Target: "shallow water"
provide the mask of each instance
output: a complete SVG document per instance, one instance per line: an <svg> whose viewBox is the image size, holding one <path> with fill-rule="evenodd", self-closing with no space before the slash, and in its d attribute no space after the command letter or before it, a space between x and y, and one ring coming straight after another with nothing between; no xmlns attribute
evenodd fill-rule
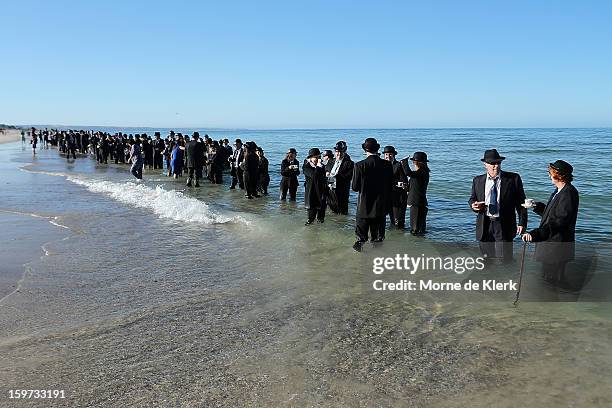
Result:
<svg viewBox="0 0 612 408"><path fill-rule="evenodd" d="M145 173L145 181L137 184L124 166L100 165L84 157L68 163L53 149L40 151L35 159L18 144L0 146L2 210L36 214L69 228L60 230L62 238L46 243L47 255L28 264L30 273L21 291L0 302L0 382L6 389L39 387L67 390L65 405L149 406L153 405L350 406L565 406L608 406L612 401L610 382L612 356L610 306L601 302L554 303L530 301L547 292L546 300L577 300L544 287L537 277L535 264L528 258L523 302L512 308L513 292L492 296L484 294L382 294L370 290L372 257L405 252L420 253L473 252L473 217L466 204L472 176L480 173L481 149L473 147L490 137L503 138L508 169L520 169L529 196L542 199L549 195L545 164L561 156L576 164L576 186L582 192L579 235L584 245L609 241L609 210L605 205L606 185L592 181L604 171L578 160L577 133L590 136L603 152L611 150L609 130L473 130L209 132L214 138L235 136L258 141L268 152L272 173L271 196L247 202L240 192L207 184L198 191L155 173ZM293 143L303 153L311 140L321 148L345 137L356 160L358 141L373 134L383 143L393 142L402 154L412 143L430 154L432 165L430 234L424 240L391 230L383 248L366 247L364 255L351 251L353 218L329 215L323 225L303 227L305 211L300 203L278 203L278 167L282 152ZM516 277L517 264L497 267L498 275ZM609 265L609 252L598 253L604 265ZM543 151L537 146L553 146L558 139L560 148ZM543 165L526 167L535 156ZM529 148L525 141L539 140Z"/></svg>

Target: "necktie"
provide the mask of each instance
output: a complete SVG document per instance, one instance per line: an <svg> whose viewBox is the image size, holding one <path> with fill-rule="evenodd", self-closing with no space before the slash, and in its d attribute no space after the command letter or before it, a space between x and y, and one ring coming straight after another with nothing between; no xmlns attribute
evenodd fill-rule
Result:
<svg viewBox="0 0 612 408"><path fill-rule="evenodd" d="M496 180L498 179L494 179L493 182L493 187L491 188L490 201L489 208L489 212L492 216L498 213L497 197L497 191Z"/></svg>

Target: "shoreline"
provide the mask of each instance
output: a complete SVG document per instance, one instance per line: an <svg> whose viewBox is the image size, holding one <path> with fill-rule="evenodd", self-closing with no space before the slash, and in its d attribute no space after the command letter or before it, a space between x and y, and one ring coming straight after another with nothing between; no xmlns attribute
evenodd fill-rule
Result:
<svg viewBox="0 0 612 408"><path fill-rule="evenodd" d="M17 129L4 129L4 133L0 133L0 144L10 143L17 142L21 140L21 130ZM25 141L29 143L28 139Z"/></svg>

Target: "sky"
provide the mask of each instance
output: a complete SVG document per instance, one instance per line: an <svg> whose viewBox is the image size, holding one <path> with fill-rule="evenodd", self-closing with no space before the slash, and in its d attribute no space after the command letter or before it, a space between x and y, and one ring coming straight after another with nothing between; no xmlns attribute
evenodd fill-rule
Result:
<svg viewBox="0 0 612 408"><path fill-rule="evenodd" d="M0 26L0 123L21 124L227 128L405 128L428 127L612 127L612 1L290 1L56 1L0 0L3 17Z"/></svg>

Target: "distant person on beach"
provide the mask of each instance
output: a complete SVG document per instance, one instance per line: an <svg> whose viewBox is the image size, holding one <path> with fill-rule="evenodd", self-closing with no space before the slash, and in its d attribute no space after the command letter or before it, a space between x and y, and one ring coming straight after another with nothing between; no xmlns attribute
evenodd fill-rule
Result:
<svg viewBox="0 0 612 408"><path fill-rule="evenodd" d="M489 258L502 258L506 261L511 261L513 254L513 246L512 242L516 235L523 233L527 225L527 211L522 205L525 199L525 194L521 177L516 173L501 171L501 164L505 157L501 156L496 149L485 150L484 156L481 160L484 164L486 174L476 176L473 180L469 205L476 214L476 238L480 243L480 247L483 255ZM517 214L519 219L517 227Z"/></svg>
<svg viewBox="0 0 612 408"><path fill-rule="evenodd" d="M410 207L410 230L412 235L422 235L426 233L426 219L428 211L428 201L426 196L430 175L430 170L427 164L429 161L426 152L415 152L411 158L402 160L402 165L404 172L409 179L409 189L407 199L407 203ZM411 170L408 159L414 163L415 170Z"/></svg>
<svg viewBox="0 0 612 408"><path fill-rule="evenodd" d="M281 172L280 195L280 200L286 200L287 196L287 192L289 192L290 201L296 201L296 197L298 185L298 175L300 174L299 163L296 158L297 156L297 152L295 148L290 148L286 154L286 156L281 163Z"/></svg>
<svg viewBox="0 0 612 408"><path fill-rule="evenodd" d="M25 145L26 139L25 135L25 131L22 129L20 133L21 133L21 137L22 145Z"/></svg>
<svg viewBox="0 0 612 408"><path fill-rule="evenodd" d="M169 172L176 180L178 177L182 177L184 160L185 148L182 140L178 140L174 145L171 152L170 157Z"/></svg>
<svg viewBox="0 0 612 408"><path fill-rule="evenodd" d="M187 143L185 151L187 160L188 173L187 186L191 187L195 175L195 187L201 187L199 182L203 175L202 171L205 159L204 152L205 149L204 144L199 138L199 132L194 132L193 135L192 140Z"/></svg>
<svg viewBox="0 0 612 408"><path fill-rule="evenodd" d="M334 147L335 155L334 163L331 169L327 175L328 178L329 192L328 204L332 212L345 215L348 214L348 207L350 194L351 180L353 175L354 163L347 153L347 144L343 141L338 141Z"/></svg>
<svg viewBox="0 0 612 408"><path fill-rule="evenodd" d="M77 147L76 136L72 131L67 135L66 146L66 160L68 161L70 157L71 152L74 160L76 160L76 151Z"/></svg>
<svg viewBox="0 0 612 408"><path fill-rule="evenodd" d="M389 210L390 221L390 225L402 230L405 226L405 222L407 203L408 180L406 176L401 163L396 160L397 152L393 146L385 146L383 153L384 159L390 162L393 167L393 178L391 196L391 206Z"/></svg>
<svg viewBox="0 0 612 408"><path fill-rule="evenodd" d="M268 159L264 156L264 150L258 146L256 150L259 160L259 171L258 186L258 190L262 195L267 196L268 194L268 187L270 182L269 169L269 163Z"/></svg>
<svg viewBox="0 0 612 408"><path fill-rule="evenodd" d="M579 194L576 188L572 185L573 177L573 167L568 163L562 160L558 160L548 166L549 176L555 188L547 203L536 202L533 208L534 212L542 217L539 227L524 234L521 238L527 242L536 242L535 259L542 262L542 272L545 280L556 285L567 288L568 284L565 275L566 264L575 258L575 232L579 203Z"/></svg>
<svg viewBox="0 0 612 408"><path fill-rule="evenodd" d="M131 173L138 179L142 179L142 174L144 162L142 155L141 147L137 140L132 139L130 142L130 156L129 161L133 163L131 167Z"/></svg>
<svg viewBox="0 0 612 408"><path fill-rule="evenodd" d="M259 165L259 159L256 153L257 145L251 141L246 143L243 150L244 158L239 167L240 167L243 173L244 185L246 190L245 197L248 199L252 199L259 196L257 189Z"/></svg>
<svg viewBox="0 0 612 408"><path fill-rule="evenodd" d="M355 164L352 182L352 190L359 193L356 214L355 234L357 239L353 246L354 250L360 252L364 243L368 241L368 235L375 244L383 241L385 237L385 220L390 205L393 176L393 167L390 162L380 158L378 154L380 146L375 138L367 138L362 145L367 157Z"/></svg>
<svg viewBox="0 0 612 408"><path fill-rule="evenodd" d="M303 173L305 177L305 186L304 201L308 217L305 225L311 225L316 218L319 223L323 223L325 219L327 187L327 180L324 167L321 161L321 154L318 148L311 148L303 165Z"/></svg>
<svg viewBox="0 0 612 408"><path fill-rule="evenodd" d="M152 143L154 151L153 162L153 169L163 169L163 156L165 148L165 144L161 137L161 132L155 132L155 138Z"/></svg>
<svg viewBox="0 0 612 408"><path fill-rule="evenodd" d="M37 144L38 138L37 140L36 130L33 126L31 129L31 140L30 142L32 146L33 154L34 155L36 155L36 150Z"/></svg>
<svg viewBox="0 0 612 408"><path fill-rule="evenodd" d="M230 173L232 178L230 189L235 189L236 185L238 185L240 189L244 189L244 184L242 170L240 166L244 158L244 154L243 147L241 139L236 139L234 144L235 148L229 160L231 167Z"/></svg>

